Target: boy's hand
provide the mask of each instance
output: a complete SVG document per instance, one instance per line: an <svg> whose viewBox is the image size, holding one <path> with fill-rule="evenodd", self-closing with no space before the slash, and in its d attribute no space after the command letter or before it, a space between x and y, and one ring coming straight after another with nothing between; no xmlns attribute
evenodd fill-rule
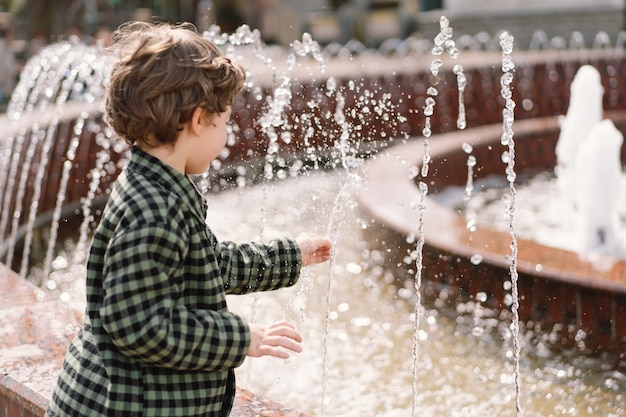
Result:
<svg viewBox="0 0 626 417"><path fill-rule="evenodd" d="M302 257L302 266L306 266L324 262L330 259L332 251L332 242L327 238L304 233L299 235L296 239L301 251Z"/></svg>
<svg viewBox="0 0 626 417"><path fill-rule="evenodd" d="M293 325L285 321L280 321L267 326L255 324L249 324L251 336L251 341L248 352L248 356L252 357L271 356L283 359L287 359L290 355L282 348L298 353L302 351L301 343L303 339Z"/></svg>

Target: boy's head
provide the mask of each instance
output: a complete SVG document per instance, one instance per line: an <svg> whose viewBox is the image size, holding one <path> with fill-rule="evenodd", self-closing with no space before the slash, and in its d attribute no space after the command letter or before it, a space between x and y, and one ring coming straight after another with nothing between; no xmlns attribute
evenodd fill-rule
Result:
<svg viewBox="0 0 626 417"><path fill-rule="evenodd" d="M111 73L106 106L106 122L130 144L151 147L175 143L183 126L190 120L195 108L202 107L209 116L224 112L244 84L245 74L241 66L226 58L214 44L201 36L191 24L172 25L163 23L155 24L133 22L121 26L113 35L113 47L119 58Z"/></svg>

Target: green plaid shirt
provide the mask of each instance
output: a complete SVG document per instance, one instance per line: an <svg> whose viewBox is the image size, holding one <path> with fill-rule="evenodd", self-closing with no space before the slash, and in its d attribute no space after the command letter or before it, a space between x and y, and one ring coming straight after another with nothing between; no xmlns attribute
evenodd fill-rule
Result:
<svg viewBox="0 0 626 417"><path fill-rule="evenodd" d="M116 183L95 234L87 265L87 305L84 326L70 345L47 412L47 416L169 416L228 416L236 393L233 369L241 364L246 355L250 341L249 327L241 318L227 310L225 295L277 289L295 284L301 270L301 254L294 240L276 239L267 244L219 242L206 224L206 204L190 179L139 149L133 149L131 161Z"/></svg>

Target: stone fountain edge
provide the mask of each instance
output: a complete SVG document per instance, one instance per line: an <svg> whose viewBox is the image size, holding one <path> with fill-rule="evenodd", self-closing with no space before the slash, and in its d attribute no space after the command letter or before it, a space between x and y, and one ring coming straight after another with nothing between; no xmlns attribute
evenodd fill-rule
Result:
<svg viewBox="0 0 626 417"><path fill-rule="evenodd" d="M64 353L75 332L82 325L82 315L58 299L53 299L33 284L27 281L4 265L0 263L0 334L7 334L9 330L19 326L21 331L0 340L0 417L42 417L46 410L53 386L60 369ZM234 405L231 417L307 417L306 414L238 387ZM42 320L42 312L49 313L46 318ZM1 296L10 293L14 296Z"/></svg>

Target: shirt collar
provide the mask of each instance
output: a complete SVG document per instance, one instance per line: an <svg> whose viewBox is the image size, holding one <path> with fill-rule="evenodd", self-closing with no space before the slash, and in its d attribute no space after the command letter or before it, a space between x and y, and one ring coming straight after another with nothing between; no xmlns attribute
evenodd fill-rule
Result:
<svg viewBox="0 0 626 417"><path fill-rule="evenodd" d="M131 150L131 159L127 169L137 172L143 175L151 181L161 184L165 188L179 196L188 206L192 207L194 212L205 222L207 210L207 203L193 181L189 177L135 146Z"/></svg>

